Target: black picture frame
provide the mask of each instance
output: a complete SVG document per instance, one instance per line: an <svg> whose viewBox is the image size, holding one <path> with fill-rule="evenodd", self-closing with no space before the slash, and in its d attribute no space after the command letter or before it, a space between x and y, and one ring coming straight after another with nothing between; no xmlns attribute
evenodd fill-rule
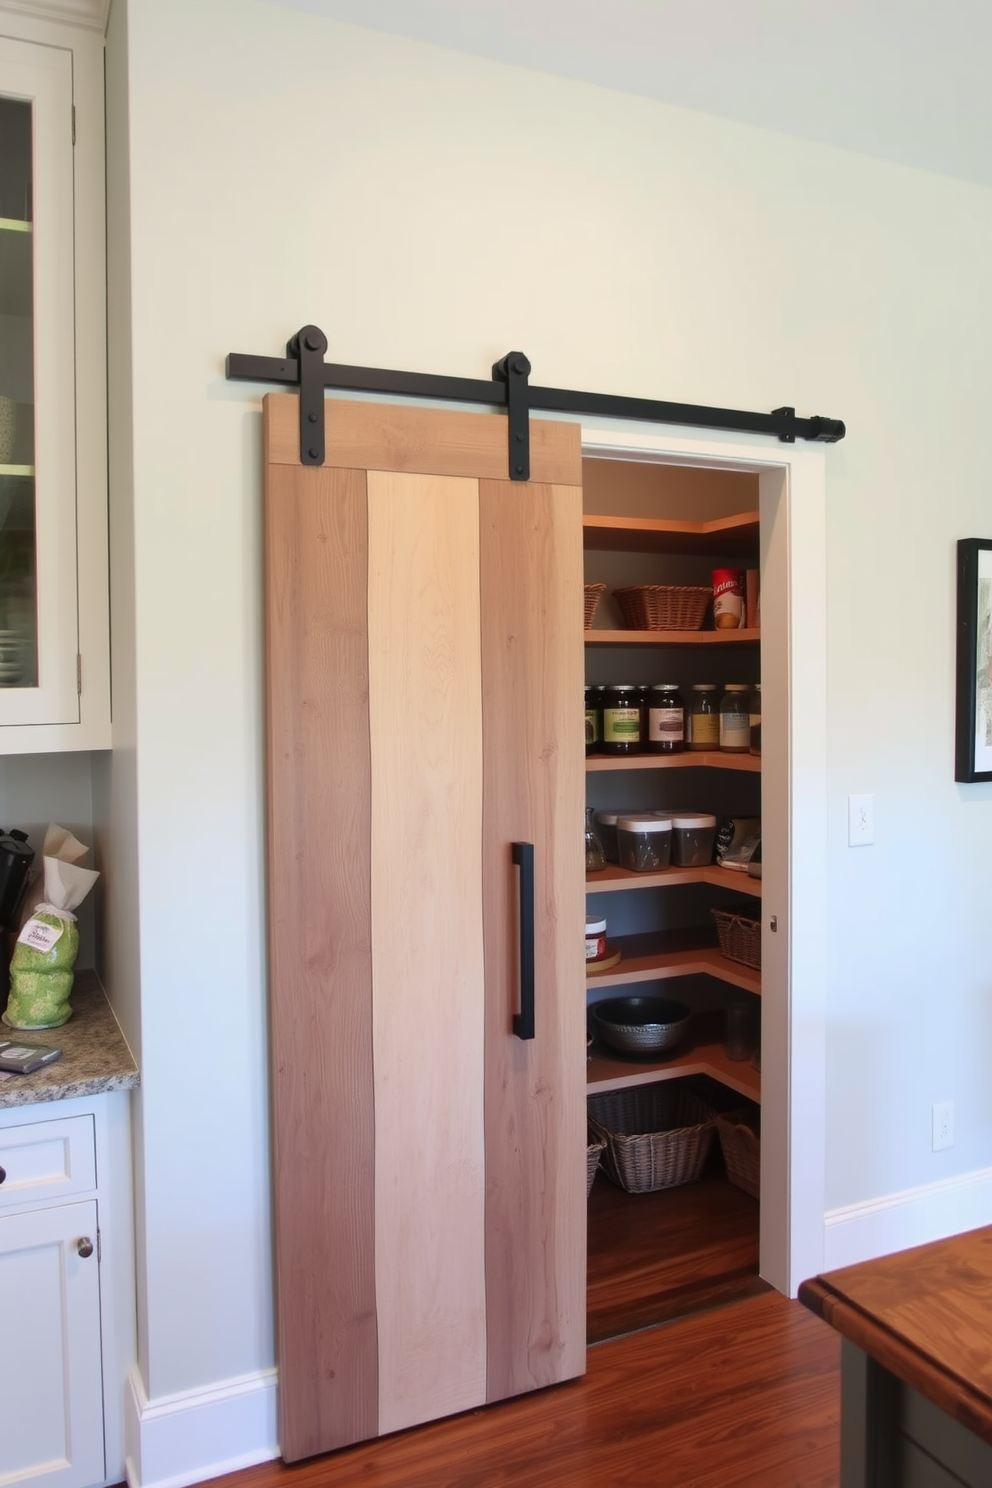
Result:
<svg viewBox="0 0 992 1488"><path fill-rule="evenodd" d="M955 781L962 783L992 781L992 540L969 538L957 542L957 649L956 682ZM985 739L979 736L984 727Z"/></svg>

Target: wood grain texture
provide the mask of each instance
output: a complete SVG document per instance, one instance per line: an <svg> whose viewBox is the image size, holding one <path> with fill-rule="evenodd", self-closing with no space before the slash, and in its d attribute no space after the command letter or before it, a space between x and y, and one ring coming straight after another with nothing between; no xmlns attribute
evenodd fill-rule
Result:
<svg viewBox="0 0 992 1488"><path fill-rule="evenodd" d="M758 1201L725 1180L718 1152L714 1151L702 1180L653 1193L629 1195L617 1188L602 1171L597 1174L588 1202L587 1337L589 1344L769 1289L758 1277Z"/></svg>
<svg viewBox="0 0 992 1488"><path fill-rule="evenodd" d="M366 503L364 475L356 472L267 465L265 479L268 960L278 1347L280 1444L289 1461L376 1434L378 1399L373 1251L374 1191L369 823L370 793L366 619Z"/></svg>
<svg viewBox="0 0 992 1488"><path fill-rule="evenodd" d="M585 1160L584 954L580 945L585 885L580 846L584 799L584 748L576 713L583 686L581 492L578 487L482 481L480 487L484 798L483 898L485 918L486 1037L486 1286L488 1325L488 1401L572 1377L584 1368ZM510 849L515 840L535 845L536 1038L522 1042L512 1032L512 1016L519 1004L518 887Z"/></svg>
<svg viewBox="0 0 992 1488"><path fill-rule="evenodd" d="M980 1437L992 1444L992 1227L985 1228L842 1269L802 1284L799 1298L863 1351Z"/></svg>
<svg viewBox="0 0 992 1488"><path fill-rule="evenodd" d="M341 467L505 480L508 466L507 418L503 412L479 413L416 406L331 399L325 402L326 465ZM581 485L581 455L578 423L534 419L530 420L531 480ZM270 409L270 459L273 463L294 465L299 463L299 430L298 397L294 394L269 394L265 400ZM581 630L583 609L580 604L578 624Z"/></svg>
<svg viewBox="0 0 992 1488"><path fill-rule="evenodd" d="M837 1488L839 1465L839 1339L796 1303L774 1292L590 1349L586 1378L292 1468L266 1463L218 1481L218 1488Z"/></svg>
<svg viewBox="0 0 992 1488"><path fill-rule="evenodd" d="M486 1366L483 933L480 869L482 854L482 744L478 574L478 487L474 480L369 472L369 647L372 796L372 908L376 1187L376 1285L379 1349L379 1430L384 1433L484 1402Z"/></svg>

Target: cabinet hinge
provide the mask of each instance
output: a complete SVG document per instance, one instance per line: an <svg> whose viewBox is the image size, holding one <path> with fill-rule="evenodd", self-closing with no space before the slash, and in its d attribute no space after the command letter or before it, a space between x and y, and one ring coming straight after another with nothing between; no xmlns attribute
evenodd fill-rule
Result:
<svg viewBox="0 0 992 1488"><path fill-rule="evenodd" d="M76 145L76 110L75 105L72 105L71 113L72 135L72 144Z"/></svg>
<svg viewBox="0 0 992 1488"><path fill-rule="evenodd" d="M77 696L81 696L82 688L82 673L81 654L77 653L76 663L77 683Z"/></svg>

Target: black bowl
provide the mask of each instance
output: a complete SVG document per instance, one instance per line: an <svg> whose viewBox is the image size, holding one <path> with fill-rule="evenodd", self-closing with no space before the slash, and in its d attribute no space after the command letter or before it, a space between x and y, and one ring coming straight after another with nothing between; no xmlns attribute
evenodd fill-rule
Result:
<svg viewBox="0 0 992 1488"><path fill-rule="evenodd" d="M592 1012L596 1028L602 1040L615 1051L628 1054L649 1055L672 1052L683 1039L689 1024L690 1008L675 999L652 996L630 996L607 999L593 1005Z"/></svg>

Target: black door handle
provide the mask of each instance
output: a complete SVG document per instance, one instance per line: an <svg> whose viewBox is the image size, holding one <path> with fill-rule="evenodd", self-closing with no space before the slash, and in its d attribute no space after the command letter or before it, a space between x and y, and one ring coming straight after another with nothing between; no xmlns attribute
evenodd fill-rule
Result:
<svg viewBox="0 0 992 1488"><path fill-rule="evenodd" d="M512 861L519 867L520 998L520 1012L513 1015L513 1033L522 1040L532 1040L535 1036L535 928L534 905L534 847L532 843L514 842L512 846Z"/></svg>

